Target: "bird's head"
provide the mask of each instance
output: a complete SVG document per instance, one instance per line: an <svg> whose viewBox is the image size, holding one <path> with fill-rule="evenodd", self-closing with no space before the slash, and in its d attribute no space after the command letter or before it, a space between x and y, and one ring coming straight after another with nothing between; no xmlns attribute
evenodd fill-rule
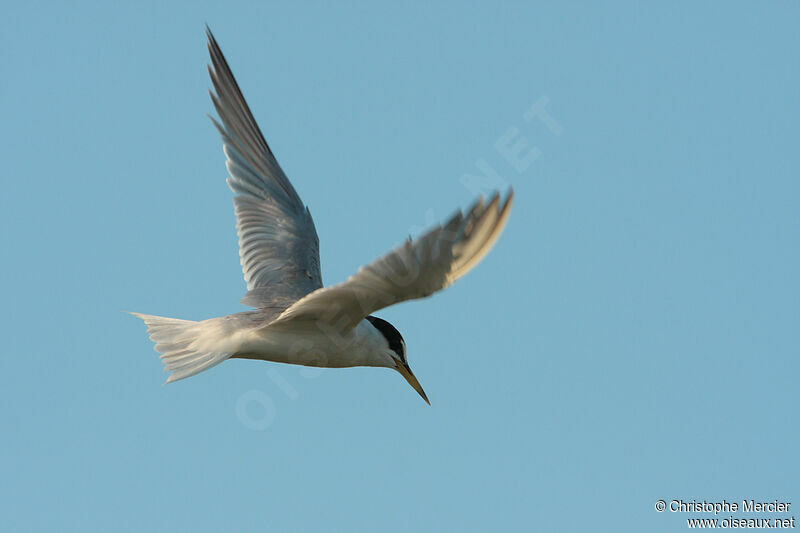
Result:
<svg viewBox="0 0 800 533"><path fill-rule="evenodd" d="M367 316L366 319L381 333L388 343L388 354L392 360L393 368L398 371L430 406L430 403L426 395L419 382L409 367L406 357L406 346L402 336L397 329L388 322L380 318L373 316Z"/></svg>

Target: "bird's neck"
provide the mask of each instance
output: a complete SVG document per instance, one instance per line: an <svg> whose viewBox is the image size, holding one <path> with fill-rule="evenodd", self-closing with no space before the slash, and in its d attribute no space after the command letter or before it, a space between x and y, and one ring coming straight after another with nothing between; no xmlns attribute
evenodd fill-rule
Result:
<svg viewBox="0 0 800 533"><path fill-rule="evenodd" d="M363 319L355 329L356 340L355 345L355 351L358 353L351 354L360 361L359 366L388 367L394 367L394 360L388 353L388 344L383 336L371 323Z"/></svg>

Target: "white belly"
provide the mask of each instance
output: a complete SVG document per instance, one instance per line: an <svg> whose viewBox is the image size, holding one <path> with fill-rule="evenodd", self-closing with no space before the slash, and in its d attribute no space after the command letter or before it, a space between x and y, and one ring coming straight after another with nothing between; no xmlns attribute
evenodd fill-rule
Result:
<svg viewBox="0 0 800 533"><path fill-rule="evenodd" d="M255 359L317 367L392 366L391 358L385 353L388 345L380 333L365 319L354 329L342 334L315 322L300 322L283 324L278 328L265 327L247 333L235 357Z"/></svg>

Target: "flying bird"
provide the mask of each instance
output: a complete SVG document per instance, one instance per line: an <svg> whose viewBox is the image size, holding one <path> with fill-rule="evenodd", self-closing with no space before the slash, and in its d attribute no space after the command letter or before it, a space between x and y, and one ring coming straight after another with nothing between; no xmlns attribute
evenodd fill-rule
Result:
<svg viewBox="0 0 800 533"><path fill-rule="evenodd" d="M408 364L405 341L394 325L371 314L399 302L427 297L448 286L472 269L490 251L506 224L514 192L510 189L503 201L498 192L486 203L481 196L467 211L457 213L414 240L410 238L389 253L360 268L357 273L337 285L323 287L320 269L319 242L313 219L268 146L211 31L206 28L211 62L208 68L214 90L209 92L220 121L210 118L221 135L229 177L226 181L233 192L241 263L248 291L240 302L256 309L201 321L193 321L133 313L143 321L169 376L166 384L192 376L231 358L253 359L310 366L335 368L361 366L385 367L397 370L429 405L428 398Z"/></svg>

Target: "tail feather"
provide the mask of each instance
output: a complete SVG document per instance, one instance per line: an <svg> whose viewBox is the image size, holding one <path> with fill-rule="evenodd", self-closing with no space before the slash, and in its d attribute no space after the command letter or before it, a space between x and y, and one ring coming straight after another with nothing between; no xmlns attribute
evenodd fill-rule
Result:
<svg viewBox="0 0 800 533"><path fill-rule="evenodd" d="M155 343L155 350L161 354L164 370L171 373L165 383L169 383L195 375L216 365L229 358L233 353L221 337L219 329L215 327L213 319L199 322L135 313L130 313L144 321L148 329L149 338Z"/></svg>

